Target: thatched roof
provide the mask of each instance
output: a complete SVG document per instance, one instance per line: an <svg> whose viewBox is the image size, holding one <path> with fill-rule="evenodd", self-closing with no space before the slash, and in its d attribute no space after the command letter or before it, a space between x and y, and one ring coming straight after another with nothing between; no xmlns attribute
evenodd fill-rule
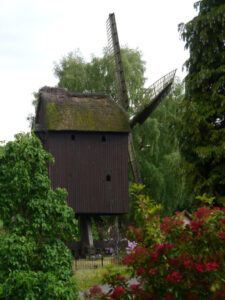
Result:
<svg viewBox="0 0 225 300"><path fill-rule="evenodd" d="M37 112L35 122L35 130L46 130L61 131L66 130L89 131L114 132L129 132L130 128L128 118L126 112L112 100L106 96L101 94L80 94L70 93L65 90L66 89L45 87L39 90L39 96Z"/></svg>

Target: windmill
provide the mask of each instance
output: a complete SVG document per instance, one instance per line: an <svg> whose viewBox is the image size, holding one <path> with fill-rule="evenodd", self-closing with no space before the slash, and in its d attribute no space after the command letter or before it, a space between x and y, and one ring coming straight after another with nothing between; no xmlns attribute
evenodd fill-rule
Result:
<svg viewBox="0 0 225 300"><path fill-rule="evenodd" d="M137 123L142 124L149 116L170 90L175 74L175 70L168 74L144 91L143 97L148 98L149 102L133 115L132 119L128 120L126 112L129 107L129 99L126 86L115 19L115 14L110 14L107 24L109 41L115 68L117 97L119 105L110 98L103 94L71 93L64 89L60 88L43 87L39 92L39 96L34 128L36 134L42 142L44 148L55 157L55 166L48 166L49 175L53 188L64 187L68 190L68 204L73 208L80 220L81 241L77 247L81 247L86 252L85 248L93 248L94 244L91 229L91 217L97 217L101 215L107 215L118 216L129 212L128 177L128 167L127 146L129 150L129 160L132 167L135 182L142 183L136 160L132 135L128 133Z"/></svg>
<svg viewBox="0 0 225 300"><path fill-rule="evenodd" d="M109 51L114 61L115 73L115 83L117 94L117 102L121 105L123 109L127 111L129 107L129 100L124 73L119 41L116 23L115 14L111 13L107 21L107 31ZM152 113L160 103L169 93L175 76L176 70L172 71L161 78L144 91L143 97L148 98L149 102L142 107L135 114L130 121L130 125L131 129L137 124L142 124ZM132 133L129 134L128 145L129 161L131 166L134 179L135 183L141 183L141 178L137 162L133 141Z"/></svg>

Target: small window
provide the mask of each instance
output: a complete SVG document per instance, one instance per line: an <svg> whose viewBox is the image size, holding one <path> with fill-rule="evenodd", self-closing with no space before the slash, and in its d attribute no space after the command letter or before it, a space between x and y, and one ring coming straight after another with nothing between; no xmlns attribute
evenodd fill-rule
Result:
<svg viewBox="0 0 225 300"><path fill-rule="evenodd" d="M110 182L111 180L111 175L107 174L106 179L106 181Z"/></svg>
<svg viewBox="0 0 225 300"><path fill-rule="evenodd" d="M73 133L71 136L71 140L75 141L73 140L75 140L75 135Z"/></svg>
<svg viewBox="0 0 225 300"><path fill-rule="evenodd" d="M106 142L106 136L102 136L101 140L103 141L101 142Z"/></svg>

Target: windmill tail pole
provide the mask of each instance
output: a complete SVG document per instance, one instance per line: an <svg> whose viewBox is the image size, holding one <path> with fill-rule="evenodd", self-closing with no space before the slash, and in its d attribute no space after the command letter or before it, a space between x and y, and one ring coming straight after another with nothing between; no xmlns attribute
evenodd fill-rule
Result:
<svg viewBox="0 0 225 300"><path fill-rule="evenodd" d="M128 139L128 147L129 159L131 166L134 178L134 180L137 184L141 184L142 182L140 173L138 168L137 161L135 153L134 145L133 140L132 134L130 132Z"/></svg>

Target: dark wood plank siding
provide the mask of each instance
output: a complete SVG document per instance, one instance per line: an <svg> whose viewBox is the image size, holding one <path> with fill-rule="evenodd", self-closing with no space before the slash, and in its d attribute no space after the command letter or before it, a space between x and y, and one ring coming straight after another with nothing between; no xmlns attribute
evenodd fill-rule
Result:
<svg viewBox="0 0 225 300"><path fill-rule="evenodd" d="M68 198L68 203L74 209L76 214L119 214L129 212L128 187L128 147L127 143L128 135L125 133L96 133L74 132L70 132L48 132L48 151L55 157L55 165L50 167L49 173L53 188L58 187L65 187L69 193Z"/></svg>

